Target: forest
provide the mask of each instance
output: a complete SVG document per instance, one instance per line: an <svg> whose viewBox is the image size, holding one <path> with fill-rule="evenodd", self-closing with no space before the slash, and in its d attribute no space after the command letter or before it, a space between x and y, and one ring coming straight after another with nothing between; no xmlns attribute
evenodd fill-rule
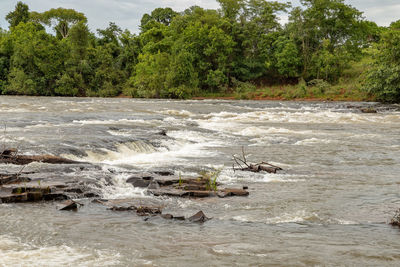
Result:
<svg viewBox="0 0 400 267"><path fill-rule="evenodd" d="M264 96L287 98L301 98L348 93L350 98L356 94L362 94L364 99L386 102L400 102L400 21L393 22L389 27L380 27L374 22L366 20L360 11L341 0L301 0L301 6L262 0L218 0L221 8L214 10L193 6L182 12L177 12L169 8L157 8L149 14L143 14L138 35L111 22L108 27L93 32L89 29L86 16L78 11L64 8L51 9L42 13L31 11L28 5L20 2L5 16L9 24L9 29L0 29L0 93L10 95L59 96L97 96L102 97L125 96L148 98L174 98L183 99L198 96L215 96L234 95L240 98L245 98L263 88L279 88L278 93L264 89ZM284 25L280 22L279 17L286 14L289 21Z"/></svg>

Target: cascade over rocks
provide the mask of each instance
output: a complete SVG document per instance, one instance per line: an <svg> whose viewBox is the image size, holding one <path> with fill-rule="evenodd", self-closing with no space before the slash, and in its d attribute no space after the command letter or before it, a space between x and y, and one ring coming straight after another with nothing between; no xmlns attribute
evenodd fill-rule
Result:
<svg viewBox="0 0 400 267"><path fill-rule="evenodd" d="M98 166L49 155L39 155L33 156L19 155L17 149L6 149L0 152L0 163L5 164L24 165L18 173L0 173L0 203L11 203L53 201L65 201L59 211L77 211L82 204L73 200L85 198L100 198L100 194L96 189L99 185L99 180L85 180L78 176L71 179L52 177L60 165L48 169L50 174L43 177L38 172L22 172L27 164L34 162L53 164L69 164L68 173L79 171L83 171L88 168L100 168ZM143 173L133 172L125 182L135 187L146 188L149 195L183 198L204 198L217 197L222 198L236 196L248 196L247 187L237 188L223 188L217 179L219 172L202 174L198 178L175 176L173 171L165 170L154 170L156 171ZM95 199L92 203L100 204L106 206L108 210L132 212L147 219L156 216L169 220L177 220L202 223L211 220L201 211L188 218L184 216L169 213L163 214L164 203L162 197L154 202L147 200L143 203L134 199L123 200ZM103 186L113 186L113 180L105 174ZM111 169L109 173L116 174L117 170Z"/></svg>

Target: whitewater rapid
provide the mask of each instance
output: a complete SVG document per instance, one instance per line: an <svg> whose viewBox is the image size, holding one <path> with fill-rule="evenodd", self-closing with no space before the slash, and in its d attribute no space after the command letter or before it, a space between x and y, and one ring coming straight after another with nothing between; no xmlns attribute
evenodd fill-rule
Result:
<svg viewBox="0 0 400 267"><path fill-rule="evenodd" d="M137 216L104 210L87 200L82 200L85 205L78 213L62 213L57 210L57 203L27 205L21 204L0 204L0 256L0 266L182 266L188 262L194 266L246 265L257 266L267 263L278 266L297 265L359 265L394 266L400 262L398 230L386 225L396 209L400 208L399 182L400 164L400 106L371 103L317 102L221 101L212 100L191 101L78 98L10 97L0 96L0 145L18 148L23 154L51 154L91 163L83 168L76 166L64 167L38 163L29 164L24 171L34 171L45 177L55 177L66 180L79 179L99 192L101 199L132 199L162 202L167 212L188 216L202 209L212 220L203 225L168 222L156 219L145 221ZM250 196L245 198L194 200L151 196L143 189L134 187L125 181L135 172L168 171L176 175L195 177L203 170L221 170L218 182L234 187L249 186ZM285 170L277 174L241 172L233 169L232 155L241 155L243 149L251 162L267 161ZM0 165L1 171L19 172L20 166ZM379 113L365 114L359 110L364 107L374 107Z"/></svg>

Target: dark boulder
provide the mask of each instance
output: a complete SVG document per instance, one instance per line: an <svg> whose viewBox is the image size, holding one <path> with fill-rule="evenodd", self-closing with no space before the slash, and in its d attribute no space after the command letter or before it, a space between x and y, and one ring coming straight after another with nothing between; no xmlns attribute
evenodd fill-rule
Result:
<svg viewBox="0 0 400 267"><path fill-rule="evenodd" d="M146 180L141 177L138 177L134 176L129 178L128 178L126 182L131 184L135 187L143 188L147 188L149 185L151 181L150 179Z"/></svg>
<svg viewBox="0 0 400 267"><path fill-rule="evenodd" d="M65 206L59 210L63 211L77 211L79 206L82 205L72 200L70 200L64 203Z"/></svg>
<svg viewBox="0 0 400 267"><path fill-rule="evenodd" d="M202 211L200 211L187 219L191 222L195 222L202 223L207 221L211 219L212 218L208 218Z"/></svg>

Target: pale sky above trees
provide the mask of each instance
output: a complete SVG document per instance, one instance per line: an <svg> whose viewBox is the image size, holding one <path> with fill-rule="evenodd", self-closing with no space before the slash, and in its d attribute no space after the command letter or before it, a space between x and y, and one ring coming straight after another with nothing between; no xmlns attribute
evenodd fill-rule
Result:
<svg viewBox="0 0 400 267"><path fill-rule="evenodd" d="M119 26L124 29L126 28L133 32L138 32L138 27L141 18L144 13L150 13L154 8L161 7L170 7L177 11L181 11L191 6L196 5L206 8L218 8L218 3L214 0L25 0L23 2L29 5L31 11L35 11L42 12L56 7L72 8L83 13L87 16L90 28L94 30L98 28L107 28L109 21L114 22ZM400 19L400 2L397 0L346 0L346 3L352 5L364 13L366 18L375 22L381 26L387 26L392 22ZM8 26L4 18L8 12L13 10L17 0L0 0L0 27L7 28ZM291 1L294 6L299 5L299 0ZM282 17L282 23L288 18ZM280 0L278 2L288 2Z"/></svg>

